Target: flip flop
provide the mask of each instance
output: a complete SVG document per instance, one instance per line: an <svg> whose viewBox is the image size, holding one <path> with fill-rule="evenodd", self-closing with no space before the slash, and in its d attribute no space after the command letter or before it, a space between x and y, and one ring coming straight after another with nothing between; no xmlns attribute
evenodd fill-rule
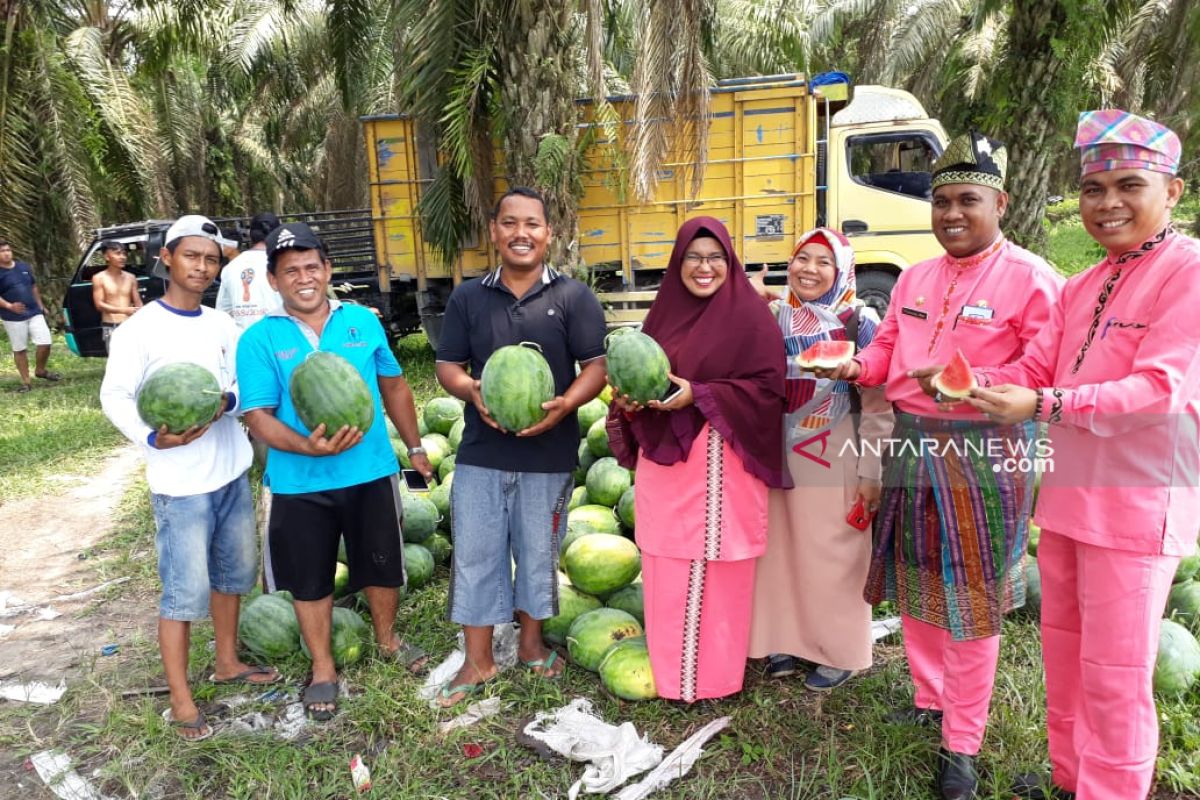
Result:
<svg viewBox="0 0 1200 800"><path fill-rule="evenodd" d="M35 374L36 377L40 379L52 382L60 381L62 377L61 373L52 371L48 371L44 374Z"/></svg>
<svg viewBox="0 0 1200 800"><path fill-rule="evenodd" d="M218 679L215 673L209 677L209 682L216 685L243 684L253 686L266 686L282 682L282 676L270 666L255 665L227 679ZM274 673L274 677L269 680L256 681L248 679L255 675L268 675Z"/></svg>
<svg viewBox="0 0 1200 800"><path fill-rule="evenodd" d="M190 743L202 741L211 737L214 733L213 729L208 725L204 713L198 711L197 717L189 722L181 722L173 719L169 720L169 724L179 738L184 741ZM183 731L206 731L195 735L188 735Z"/></svg>
<svg viewBox="0 0 1200 800"><path fill-rule="evenodd" d="M324 722L333 718L337 712L338 683L334 682L321 682L319 683L310 683L305 687L301 698L306 714L315 721ZM312 707L318 704L332 704L335 708L318 710Z"/></svg>
<svg viewBox="0 0 1200 800"><path fill-rule="evenodd" d="M563 669L553 673L550 671L558 658L558 652L554 650L550 650L549 655L541 659L535 659L521 662L527 668L535 674L548 680L555 680L563 674Z"/></svg>
<svg viewBox="0 0 1200 800"><path fill-rule="evenodd" d="M382 659L395 661L401 664L414 674L418 674L425 665L429 655L422 648L402 640L394 651L389 652L379 651Z"/></svg>
<svg viewBox="0 0 1200 800"><path fill-rule="evenodd" d="M439 706L447 709L455 707L479 693L485 685L494 680L495 676L473 683L464 683L451 686L450 680L446 681L439 690L437 697ZM460 693L464 696L453 702L446 702L454 695Z"/></svg>

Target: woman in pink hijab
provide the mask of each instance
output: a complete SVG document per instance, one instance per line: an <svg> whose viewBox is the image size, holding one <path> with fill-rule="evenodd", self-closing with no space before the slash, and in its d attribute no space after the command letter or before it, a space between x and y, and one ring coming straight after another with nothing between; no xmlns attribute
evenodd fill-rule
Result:
<svg viewBox="0 0 1200 800"><path fill-rule="evenodd" d="M687 702L730 695L741 690L748 647L756 560L766 549L768 487L790 486L781 449L784 402L785 354L778 326L746 276L723 224L710 216L691 219L681 227L659 292L642 329L662 346L672 365L672 379L683 388L674 399L642 408L622 399L617 386L608 422L610 445L620 464L637 471L637 542L642 551L646 630L651 663L659 695Z"/></svg>

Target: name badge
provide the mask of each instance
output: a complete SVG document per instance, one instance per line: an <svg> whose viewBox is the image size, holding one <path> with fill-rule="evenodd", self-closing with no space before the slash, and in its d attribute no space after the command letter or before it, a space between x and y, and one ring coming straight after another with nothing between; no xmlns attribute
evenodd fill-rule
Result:
<svg viewBox="0 0 1200 800"><path fill-rule="evenodd" d="M971 305L965 305L959 315L965 319L992 320L994 316L994 308L985 306Z"/></svg>
<svg viewBox="0 0 1200 800"><path fill-rule="evenodd" d="M901 312L902 314L914 317L923 320L927 320L928 316L927 312L917 309L909 307L902 307Z"/></svg>

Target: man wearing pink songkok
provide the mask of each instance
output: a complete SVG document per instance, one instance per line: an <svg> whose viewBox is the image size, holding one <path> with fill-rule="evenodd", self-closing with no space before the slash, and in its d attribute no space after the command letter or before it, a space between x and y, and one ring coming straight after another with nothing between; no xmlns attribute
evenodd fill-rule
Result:
<svg viewBox="0 0 1200 800"><path fill-rule="evenodd" d="M1200 303L1200 243L1171 229L1171 212L1185 188L1177 173L1181 149L1179 138L1164 126L1117 109L1082 113L1075 143L1082 151L1080 213L1087 232L1108 251L1103 261L1068 281L1048 323L1014 364L975 371L980 385L968 402L994 420L1010 423L1030 419L1049 423L1054 469L1044 474L1034 519L1043 528L1037 556L1044 590L1042 624L1051 779L1025 775L1013 788L1018 797L1093 800L1142 800L1152 784L1159 735L1152 684L1162 613L1178 560L1194 551L1200 503L1200 336L1194 322Z"/></svg>

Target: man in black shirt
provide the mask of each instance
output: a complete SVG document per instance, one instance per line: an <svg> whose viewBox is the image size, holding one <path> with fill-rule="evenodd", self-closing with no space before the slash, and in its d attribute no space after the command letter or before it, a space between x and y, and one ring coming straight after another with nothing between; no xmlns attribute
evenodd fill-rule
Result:
<svg viewBox="0 0 1200 800"><path fill-rule="evenodd" d="M540 194L519 186L500 198L489 226L502 265L484 278L459 285L448 300L437 356L437 378L449 393L467 402L465 431L458 453L451 502L456 531L449 604L450 619L464 626L467 659L459 673L442 687L438 702L447 707L466 699L497 672L492 653L492 627L512 620L514 608L521 623L518 657L527 668L550 679L560 675L563 667L541 641L542 621L557 613L557 550L565 525L580 437L575 410L598 394L606 381L604 350L605 321L599 302L587 287L542 263L552 234ZM537 343L553 372L556 396L542 407L549 413L542 421L520 432L504 432L489 415L481 396L479 379L484 365L495 349L524 342Z"/></svg>

